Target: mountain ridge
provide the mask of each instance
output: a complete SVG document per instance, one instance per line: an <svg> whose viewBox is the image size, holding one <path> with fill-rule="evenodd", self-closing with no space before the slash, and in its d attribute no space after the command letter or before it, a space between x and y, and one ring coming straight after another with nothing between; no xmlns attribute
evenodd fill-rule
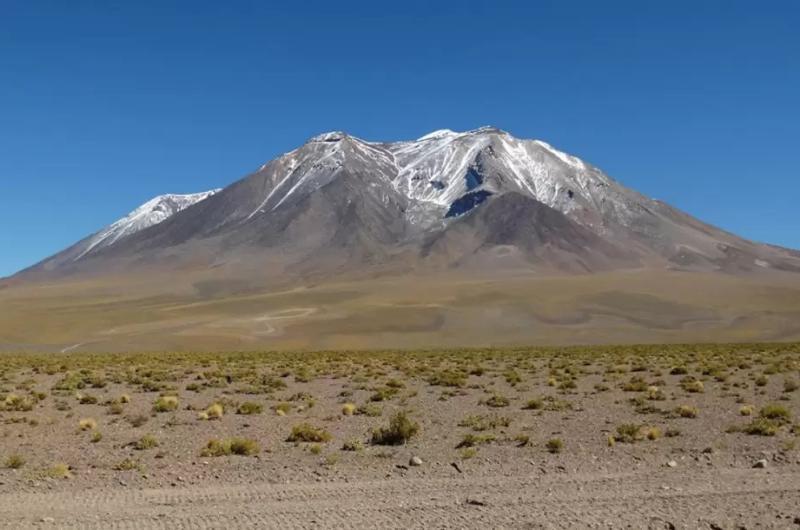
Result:
<svg viewBox="0 0 800 530"><path fill-rule="evenodd" d="M652 267L753 273L766 269L800 271L800 255L779 247L751 242L707 224L663 202L650 199L619 183L595 167L540 140L519 139L493 126L460 132L442 128L412 141L370 142L337 130L311 137L305 144L279 156L225 188L192 195L178 206L162 209L157 221L134 226L128 221L153 200L98 233L20 273L30 278L79 274L100 274L162 263L165 271L187 266L206 267L249 260L270 262L277 275L302 263L325 273L326 262L387 264L401 255L411 269L468 266L473 262L504 268L508 259L488 260L494 246L519 255L513 266L548 271L590 272L610 268ZM518 216L501 215L495 201L515 207ZM530 224L530 215L554 224L549 230ZM529 199L502 199L507 195Z"/></svg>

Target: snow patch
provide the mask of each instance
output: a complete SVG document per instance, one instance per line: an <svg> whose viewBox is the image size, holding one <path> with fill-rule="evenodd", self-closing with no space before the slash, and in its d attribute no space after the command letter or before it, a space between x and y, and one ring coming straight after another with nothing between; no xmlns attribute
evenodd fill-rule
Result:
<svg viewBox="0 0 800 530"><path fill-rule="evenodd" d="M558 150L554 148L549 144L543 141L539 140L535 140L534 142L544 148L563 162L568 165L578 168L582 169L586 169L586 164L578 158Z"/></svg>
<svg viewBox="0 0 800 530"><path fill-rule="evenodd" d="M340 131L329 131L313 137L308 140L308 142L335 142L343 139L348 135L344 132Z"/></svg>
<svg viewBox="0 0 800 530"><path fill-rule="evenodd" d="M217 193L221 189L217 189L204 192L184 195L172 194L161 195L145 203L130 213L125 217L115 222L91 237L85 248L73 261L80 259L93 251L111 246L121 239L149 227L160 223L177 213Z"/></svg>

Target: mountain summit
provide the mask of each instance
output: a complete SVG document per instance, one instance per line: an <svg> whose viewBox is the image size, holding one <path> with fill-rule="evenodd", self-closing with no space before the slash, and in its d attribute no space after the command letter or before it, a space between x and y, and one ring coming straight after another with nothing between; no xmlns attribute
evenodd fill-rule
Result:
<svg viewBox="0 0 800 530"><path fill-rule="evenodd" d="M298 148L267 163L255 172L221 190L183 196L167 195L152 200L119 221L19 274L23 277L88 275L137 270L171 271L176 269L221 267L258 271L276 277L313 273L327 275L354 271L391 272L441 268L518 269L546 272L586 272L622 268L666 268L709 271L750 272L774 269L800 272L800 255L793 251L751 242L696 220L685 213L626 188L595 167L544 142L520 139L492 126L464 132L441 129L408 142L369 142L339 131L317 135Z"/></svg>

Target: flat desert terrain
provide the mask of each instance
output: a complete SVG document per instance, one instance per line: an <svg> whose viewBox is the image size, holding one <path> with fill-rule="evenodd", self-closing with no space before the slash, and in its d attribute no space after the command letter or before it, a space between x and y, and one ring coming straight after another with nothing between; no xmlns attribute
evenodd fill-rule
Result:
<svg viewBox="0 0 800 530"><path fill-rule="evenodd" d="M0 351L80 352L183 351L401 349L464 347L644 343L749 342L800 341L800 287L796 274L735 275L641 270L581 275L543 276L521 271L517 273L492 271L405 277L377 277L343 278L270 285L274 278L254 275L231 281L224 272L188 270L178 275L129 276L30 284L9 282L0 286Z"/></svg>
<svg viewBox="0 0 800 530"><path fill-rule="evenodd" d="M704 345L283 353L5 354L0 357L0 528L800 528L800 345L796 344Z"/></svg>

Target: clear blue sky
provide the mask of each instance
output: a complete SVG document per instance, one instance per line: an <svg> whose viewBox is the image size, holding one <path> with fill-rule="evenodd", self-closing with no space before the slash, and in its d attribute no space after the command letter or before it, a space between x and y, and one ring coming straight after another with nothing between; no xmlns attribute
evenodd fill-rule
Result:
<svg viewBox="0 0 800 530"><path fill-rule="evenodd" d="M499 2L436 1L370 2L119 1L0 0L0 276L12 273L101 228L153 196L168 192L193 192L224 186L320 131L341 129L370 140L410 139L440 127L461 130L492 124L522 137L543 139L596 165L625 184L681 208L709 222L758 240L800 248L800 145L800 1L643 1Z"/></svg>

